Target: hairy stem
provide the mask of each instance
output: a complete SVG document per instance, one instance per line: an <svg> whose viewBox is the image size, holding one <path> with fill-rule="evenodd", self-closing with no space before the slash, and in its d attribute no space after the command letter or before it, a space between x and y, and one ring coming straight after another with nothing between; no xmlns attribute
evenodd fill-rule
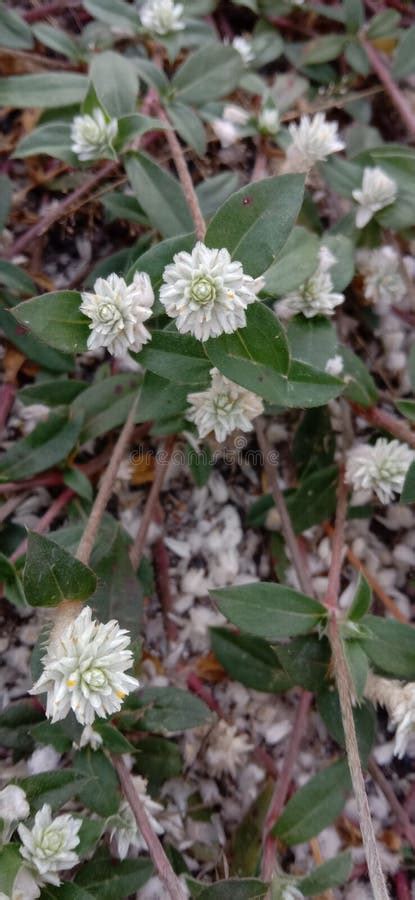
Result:
<svg viewBox="0 0 415 900"><path fill-rule="evenodd" d="M415 449L415 432L402 420L378 407L362 407L352 403L352 407L357 414L362 417L368 422L374 426L384 430L388 431L392 434L399 440L406 443Z"/></svg>
<svg viewBox="0 0 415 900"><path fill-rule="evenodd" d="M373 757L369 759L367 768L371 776L382 792L389 803L391 809L400 825L409 844L415 851L415 826L411 821L409 815L396 796L392 787Z"/></svg>
<svg viewBox="0 0 415 900"><path fill-rule="evenodd" d="M399 113L408 131L413 138L415 135L415 116L406 98L394 80L388 67L383 61L377 50L368 39L361 35L360 42L365 50L373 69L378 77L396 109Z"/></svg>
<svg viewBox="0 0 415 900"><path fill-rule="evenodd" d="M175 439L175 435L170 435L164 442L162 449L158 450L156 456L156 466L154 479L149 493L140 525L138 532L130 552L130 558L132 566L136 570L139 566L143 552L148 530L153 518L155 508L164 480L170 460L174 445Z"/></svg>
<svg viewBox="0 0 415 900"><path fill-rule="evenodd" d="M172 900L186 900L187 892L179 879L176 875L167 857L163 847L152 827L142 802L134 787L131 775L120 756L112 756L112 763L118 775L123 792L130 806L139 829L147 845L149 853L160 878L166 886Z"/></svg>
<svg viewBox="0 0 415 900"><path fill-rule="evenodd" d="M168 124L168 128L165 134L179 177L188 207L194 223L195 227L196 236L198 240L203 240L206 230L206 226L195 190L181 145L172 127L168 117L164 109L160 106L158 112L160 118Z"/></svg>

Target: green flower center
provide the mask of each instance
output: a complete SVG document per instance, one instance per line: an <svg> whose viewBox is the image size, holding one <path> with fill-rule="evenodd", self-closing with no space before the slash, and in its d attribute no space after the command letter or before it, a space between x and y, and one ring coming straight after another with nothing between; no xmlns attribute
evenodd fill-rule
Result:
<svg viewBox="0 0 415 900"><path fill-rule="evenodd" d="M58 853L61 848L63 844L63 836L61 832L56 830L51 830L45 832L42 838L41 846L43 853L47 856L53 856Z"/></svg>
<svg viewBox="0 0 415 900"><path fill-rule="evenodd" d="M223 393L218 395L215 399L214 403L215 409L218 414L222 413L229 414L232 410L234 406L234 402L228 394Z"/></svg>
<svg viewBox="0 0 415 900"><path fill-rule="evenodd" d="M99 305L98 312L99 318L102 322L107 323L115 321L119 318L119 311L117 307L113 304L109 303L103 303Z"/></svg>
<svg viewBox="0 0 415 900"><path fill-rule="evenodd" d="M105 674L101 669L97 668L92 668L83 673L82 680L87 684L90 689L95 690L100 690L106 686L107 682L107 678Z"/></svg>
<svg viewBox="0 0 415 900"><path fill-rule="evenodd" d="M200 275L193 279L191 285L191 295L192 299L201 305L215 301L217 292L215 283L213 279L206 275Z"/></svg>

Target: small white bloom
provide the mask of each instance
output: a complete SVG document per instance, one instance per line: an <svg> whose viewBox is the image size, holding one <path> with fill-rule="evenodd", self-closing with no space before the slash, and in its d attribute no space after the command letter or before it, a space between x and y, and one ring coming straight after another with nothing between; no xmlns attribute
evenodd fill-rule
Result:
<svg viewBox="0 0 415 900"><path fill-rule="evenodd" d="M138 680L124 673L132 664L132 652L129 648L130 638L127 631L121 628L115 620L102 624L93 619L90 607L85 607L77 617L66 625L61 634L50 642L46 656L43 660L44 671L29 693L36 694L47 692L46 715L54 722L66 717L71 708L80 724L91 725L96 717L106 717L120 710L124 697L138 686Z"/></svg>
<svg viewBox="0 0 415 900"><path fill-rule="evenodd" d="M263 404L261 398L255 394L236 384L221 374L217 369L213 368L210 373L212 378L211 386L207 390L189 394L187 399L190 404L187 414L187 418L196 424L200 439L214 430L217 442L223 442L236 428L245 432L253 430L252 421L263 412Z"/></svg>
<svg viewBox="0 0 415 900"><path fill-rule="evenodd" d="M147 850L147 845L139 829L134 815L128 802L122 801L117 815L111 817L108 823L108 829L110 833L110 839L114 840L117 850L117 855L121 860L125 859L131 847L137 853ZM133 776L135 790L139 796L153 830L157 834L163 834L164 830L157 817L164 811L164 807L152 799L147 792L147 780L139 776Z"/></svg>
<svg viewBox="0 0 415 900"><path fill-rule="evenodd" d="M281 900L305 900L303 893L295 885L291 884L286 886L282 889Z"/></svg>
<svg viewBox="0 0 415 900"><path fill-rule="evenodd" d="M22 865L18 871L12 886L11 892L8 896L4 893L0 892L0 900L36 900L40 896L41 890L37 881L29 870L25 865Z"/></svg>
<svg viewBox="0 0 415 900"><path fill-rule="evenodd" d="M204 341L224 333L231 333L246 326L245 311L248 305L255 301L257 293L261 290L265 283L263 278L254 279L244 273L241 263L231 259L229 252L225 249L210 249L201 242L197 242L191 253L183 251L174 256L174 261L165 268L163 275L163 284L160 290L160 300L169 316L176 319L176 325L180 333L191 333L199 340Z"/></svg>
<svg viewBox="0 0 415 900"><path fill-rule="evenodd" d="M404 298L407 290L405 282L400 272L401 261L398 252L391 246L385 246L374 250L360 250L357 254L357 261L358 269L363 277L363 289L365 298L375 304L379 313L383 315L389 312L391 305L398 303Z"/></svg>
<svg viewBox="0 0 415 900"><path fill-rule="evenodd" d="M415 735L415 683L403 683L397 680L391 680L369 673L365 688L365 696L375 704L383 706L387 711L390 718L390 728L396 728L394 753L400 758L404 756L410 739Z"/></svg>
<svg viewBox="0 0 415 900"><path fill-rule="evenodd" d="M174 3L173 0L149 0L140 9L139 14L142 26L148 31L161 36L182 30L186 27L183 18L183 5L179 3Z"/></svg>
<svg viewBox="0 0 415 900"><path fill-rule="evenodd" d="M104 347L113 355L122 356L128 350L139 352L144 344L151 339L151 334L143 324L151 315L151 311L154 301L154 295L150 279L147 273L136 272L131 285L127 285L124 279L114 273L105 278L98 278L94 284L94 292L81 293L82 301L80 309L91 321L90 327L91 333L88 338L88 349L95 350Z"/></svg>
<svg viewBox="0 0 415 900"><path fill-rule="evenodd" d="M344 142L339 138L337 122L327 122L324 114L319 112L312 119L307 115L302 116L298 124L293 123L288 126L292 142L287 149L287 159L297 171L306 171L318 162L325 161L330 154L343 150L345 146Z"/></svg>
<svg viewBox="0 0 415 900"><path fill-rule="evenodd" d="M27 760L27 765L29 774L33 775L48 771L53 771L57 769L61 758L60 754L56 751L54 747L50 745L45 745L47 746L38 747Z"/></svg>
<svg viewBox="0 0 415 900"><path fill-rule="evenodd" d="M112 146L118 132L118 123L116 119L107 120L102 110L98 107L89 114L79 115L74 118L71 125L71 150L82 161L87 161L103 157Z"/></svg>
<svg viewBox="0 0 415 900"><path fill-rule="evenodd" d="M40 811L36 813L34 824L31 830L22 824L17 828L22 844L20 851L22 856L39 875L43 883L60 885L59 871L73 868L79 861L78 855L73 850L79 843L78 833L81 826L82 819L75 819L69 814L60 815L53 820L49 804L44 804Z"/></svg>
<svg viewBox="0 0 415 900"><path fill-rule="evenodd" d="M313 275L297 289L289 294L274 306L275 311L278 315L289 316L302 312L305 317L310 318L319 315L333 316L336 307L346 299L342 293L334 292L330 270L336 262L336 258L326 247L322 246L319 252L319 264Z"/></svg>
<svg viewBox="0 0 415 900"><path fill-rule="evenodd" d="M97 731L93 729L91 725L86 725L83 730L80 739L79 746L81 749L87 746L91 747L92 750L97 750L103 743L103 738Z"/></svg>
<svg viewBox="0 0 415 900"><path fill-rule="evenodd" d="M245 65L249 65L249 63L253 61L255 57L252 47L251 42L245 38L241 36L236 36L232 41L232 46L240 55Z"/></svg>
<svg viewBox="0 0 415 900"><path fill-rule="evenodd" d="M346 482L352 486L354 491L363 491L374 492L382 503L387 504L393 499L393 495L402 491L403 486L408 469L415 457L415 452L406 445L396 440L389 441L384 438L379 438L374 445L360 444L350 450L347 457L346 472Z"/></svg>
<svg viewBox="0 0 415 900"><path fill-rule="evenodd" d="M229 104L224 107L222 117L213 119L210 123L213 130L220 142L222 147L226 148L234 144L243 136L242 129L246 126L250 118L249 113L241 107L233 104Z"/></svg>
<svg viewBox="0 0 415 900"><path fill-rule="evenodd" d="M236 726L229 725L222 719L209 734L209 745L206 751L206 761L211 773L215 776L220 776L228 772L232 777L236 777L237 769L246 763L247 757L253 746L245 734L238 734Z"/></svg>
<svg viewBox="0 0 415 900"><path fill-rule="evenodd" d="M356 228L364 228L376 212L392 204L396 200L397 192L397 186L395 181L383 171L381 167L364 167L361 189L352 190L352 196L359 205L356 215Z"/></svg>
<svg viewBox="0 0 415 900"><path fill-rule="evenodd" d="M24 819L29 815L30 809L24 790L16 785L11 784L0 790L0 820L3 826L0 835L3 843L7 843L14 831L18 822Z"/></svg>
<svg viewBox="0 0 415 900"><path fill-rule="evenodd" d="M325 366L325 372L330 375L335 376L339 376L343 371L343 361L342 357L338 354L336 354L328 360Z"/></svg>
<svg viewBox="0 0 415 900"><path fill-rule="evenodd" d="M276 134L280 127L280 118L278 109L275 105L265 104L262 108L258 116L257 121L258 128L261 133L272 136Z"/></svg>

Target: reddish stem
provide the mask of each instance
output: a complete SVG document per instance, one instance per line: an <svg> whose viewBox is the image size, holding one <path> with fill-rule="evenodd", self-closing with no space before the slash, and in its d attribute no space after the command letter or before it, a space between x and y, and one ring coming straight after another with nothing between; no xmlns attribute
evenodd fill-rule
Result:
<svg viewBox="0 0 415 900"><path fill-rule="evenodd" d="M171 618L172 604L172 596L170 584L169 569L169 556L166 547L162 538L159 538L154 544L152 549L154 566L156 580L163 613L164 625L168 642L174 642L177 637L177 626Z"/></svg>
<svg viewBox="0 0 415 900"><path fill-rule="evenodd" d="M223 714L220 706L207 687L205 687L199 678L195 673L191 672L187 677L187 686L191 692L195 694L214 712L221 718L226 718Z"/></svg>
<svg viewBox="0 0 415 900"><path fill-rule="evenodd" d="M336 520L331 549L331 561L329 573L327 589L325 599L325 605L331 609L335 609L340 590L340 581L344 544L344 535L348 504L348 488L344 480L344 473L342 466L339 473L339 478L337 494Z"/></svg>
<svg viewBox="0 0 415 900"><path fill-rule="evenodd" d="M412 137L415 137L415 116L403 93L395 82L388 67L384 62L375 47L365 37L361 36L361 43L365 50L372 67L401 117Z"/></svg>
<svg viewBox="0 0 415 900"><path fill-rule="evenodd" d="M56 2L47 3L42 6L24 12L24 19L29 23L38 21L55 14L63 13L69 8L74 8L81 7L82 4L77 0L56 0Z"/></svg>
<svg viewBox="0 0 415 900"><path fill-rule="evenodd" d="M388 431L401 441L405 442L411 447L415 448L415 432L411 430L405 422L397 418L393 415L375 406L368 408L359 406L356 404L350 403L356 414L366 419L370 424L381 429Z"/></svg>
<svg viewBox="0 0 415 900"><path fill-rule="evenodd" d="M147 500L137 535L130 551L130 558L133 568L137 570L141 561L148 530L151 524L162 487L167 471L174 445L175 439L175 435L171 435L166 438L162 447L157 452L157 459L154 479Z"/></svg>
<svg viewBox="0 0 415 900"><path fill-rule="evenodd" d="M395 884L397 900L411 900L411 892L407 876L405 872L401 871L395 875Z"/></svg>
<svg viewBox="0 0 415 900"><path fill-rule="evenodd" d="M0 435L1 435L5 426L6 426L9 414L13 405L16 392L16 386L10 382L5 382L0 389Z"/></svg>
<svg viewBox="0 0 415 900"><path fill-rule="evenodd" d="M49 527L52 523L62 511L75 494L72 489L67 488L55 499L47 511L39 520L34 529L36 533L41 534L48 530ZM16 549L10 558L11 562L15 562L19 558L27 551L27 539L25 539Z"/></svg>

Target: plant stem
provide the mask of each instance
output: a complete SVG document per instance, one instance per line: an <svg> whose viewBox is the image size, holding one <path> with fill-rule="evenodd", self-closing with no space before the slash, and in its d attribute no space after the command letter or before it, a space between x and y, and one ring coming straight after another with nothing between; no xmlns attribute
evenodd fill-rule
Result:
<svg viewBox="0 0 415 900"><path fill-rule="evenodd" d="M75 494L73 490L69 488L65 490L55 499L46 512L38 521L34 530L36 533L41 534L48 530L49 527L59 514L65 507ZM14 562L26 552L27 546L27 539L24 539L18 546L11 556L9 561Z"/></svg>
<svg viewBox="0 0 415 900"><path fill-rule="evenodd" d="M396 796L393 789L384 775L381 769L377 764L373 757L368 761L368 771L388 801L392 811L400 824L406 838L413 849L415 850L415 826L411 821L409 815Z"/></svg>
<svg viewBox="0 0 415 900"><path fill-rule="evenodd" d="M350 403L356 414L366 419L366 421L378 428L388 431L392 434L399 440L406 443L415 449L415 433L404 421L399 419L394 415L374 406L369 408L359 406L353 403Z"/></svg>
<svg viewBox="0 0 415 900"><path fill-rule="evenodd" d="M184 154L180 143L173 129L169 119L165 111L160 105L158 112L159 117L169 126L165 134L179 177L188 207L194 223L195 227L196 236L198 240L203 240L206 232L206 225L200 207L197 195L189 172Z"/></svg>
<svg viewBox="0 0 415 900"><path fill-rule="evenodd" d="M134 571L138 569L142 556L149 527L153 518L155 506L157 502L167 471L174 445L175 439L175 435L170 435L165 441L161 450L158 450L156 457L156 466L154 479L148 496L138 532L130 552L130 558Z"/></svg>
<svg viewBox="0 0 415 900"><path fill-rule="evenodd" d="M132 777L121 757L112 755L112 763L118 775L123 792L131 808L140 831L147 845L149 853L159 876L166 886L172 900L186 900L187 892L174 871L166 855L163 847L152 827L142 802L134 787Z"/></svg>
<svg viewBox="0 0 415 900"><path fill-rule="evenodd" d="M103 477L86 526L79 545L76 556L83 564L88 564L98 530L108 502L113 489L113 485L119 466L135 425L135 418L138 401L138 395L134 400L128 416L116 443L108 466Z"/></svg>
<svg viewBox="0 0 415 900"><path fill-rule="evenodd" d="M0 389L0 435L2 434L3 430L7 423L8 417L13 405L16 392L16 386L10 382L5 382Z"/></svg>
<svg viewBox="0 0 415 900"><path fill-rule="evenodd" d="M367 38L361 35L360 41L376 74L383 85L385 91L389 96L393 104L399 113L411 136L415 137L415 116L411 108L404 95L394 80L388 67L383 61L377 50Z"/></svg>

